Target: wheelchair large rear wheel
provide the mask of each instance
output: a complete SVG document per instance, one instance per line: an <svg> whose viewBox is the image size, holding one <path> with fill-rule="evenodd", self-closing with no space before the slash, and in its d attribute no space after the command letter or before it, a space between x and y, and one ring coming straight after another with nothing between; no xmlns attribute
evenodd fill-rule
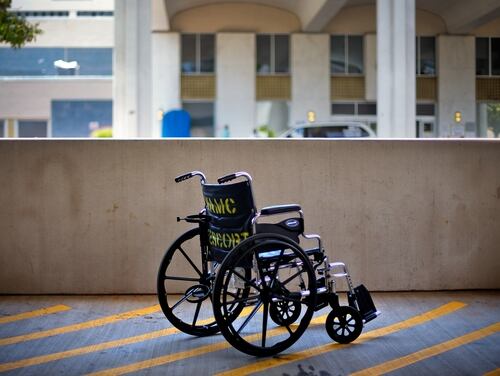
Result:
<svg viewBox="0 0 500 376"><path fill-rule="evenodd" d="M198 336L205 336L214 334L218 332L217 324L214 318L200 319L200 313L212 312L211 294L214 276L202 271L208 269L202 265L200 243L200 228L194 228L181 235L170 247L166 252L159 268L157 280L157 292L160 305L167 319L178 329L187 334Z"/></svg>
<svg viewBox="0 0 500 376"><path fill-rule="evenodd" d="M222 334L233 347L247 354L257 356L271 356L283 351L293 345L305 331L314 313L316 294L316 283L314 271L307 256L297 243L284 236L273 234L257 234L247 239L234 248L226 257L220 267L214 284L213 301L214 315ZM295 305L294 311L300 312L294 323L284 319L276 324L273 321L275 306ZM233 285L243 286L248 289L248 295L239 299L234 298L230 292ZM246 312L235 317L230 308L236 303L242 303L247 307ZM250 275L242 274L242 267L252 271Z"/></svg>

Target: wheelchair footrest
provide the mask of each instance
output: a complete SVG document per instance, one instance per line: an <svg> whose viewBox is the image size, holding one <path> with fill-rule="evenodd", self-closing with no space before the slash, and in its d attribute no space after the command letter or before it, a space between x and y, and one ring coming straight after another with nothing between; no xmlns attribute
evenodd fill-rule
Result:
<svg viewBox="0 0 500 376"><path fill-rule="evenodd" d="M361 314L365 323L366 323L376 318L380 313L376 308L369 292L365 286L361 284L354 289L355 294L357 303Z"/></svg>

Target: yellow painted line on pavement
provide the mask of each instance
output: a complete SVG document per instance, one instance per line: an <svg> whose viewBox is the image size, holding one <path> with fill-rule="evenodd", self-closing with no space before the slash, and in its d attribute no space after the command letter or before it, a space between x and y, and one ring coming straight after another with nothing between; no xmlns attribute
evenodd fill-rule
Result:
<svg viewBox="0 0 500 376"><path fill-rule="evenodd" d="M500 322L481 329L453 339L430 347L396 359L353 373L351 376L357 376L380 375L402 368L415 363L451 350L482 338L491 335L500 331Z"/></svg>
<svg viewBox="0 0 500 376"><path fill-rule="evenodd" d="M120 367L105 370L90 374L91 376L116 375L121 375L165 364L184 359L202 355L209 353L229 348L232 346L225 340L219 342L168 355L163 356L143 361ZM267 338L269 338L283 334L288 333L285 327L278 327L267 332ZM313 325L324 324L326 320L327 315L323 315L311 320L310 324ZM261 339L261 333L247 336L244 337L246 341L255 341Z"/></svg>
<svg viewBox="0 0 500 376"><path fill-rule="evenodd" d="M0 324L10 323L13 322L41 316L69 310L72 308L65 305L56 305L51 307L43 308L18 314L6 316L0 318Z"/></svg>
<svg viewBox="0 0 500 376"><path fill-rule="evenodd" d="M132 318L156 312L160 310L159 304L148 307L134 310L101 318L84 322L51 329L12 337L2 338L0 340L0 346L8 345L38 339L86 329L97 327Z"/></svg>
<svg viewBox="0 0 500 376"><path fill-rule="evenodd" d="M486 376L500 376L500 368L498 368L496 369L491 371L483 375Z"/></svg>
<svg viewBox="0 0 500 376"><path fill-rule="evenodd" d="M295 353L284 355L277 358L271 358L255 362L249 365L216 374L220 376L234 375L242 376L269 369L275 367L317 356L329 352L342 349L352 345L350 344L344 345L332 343L315 347ZM361 335L354 343L360 343L390 334L419 325L437 318L451 313L466 306L466 304L459 302L450 302L450 303L403 321L381 328L370 331Z"/></svg>
<svg viewBox="0 0 500 376"><path fill-rule="evenodd" d="M25 367L32 366L86 354L95 352L145 341L180 333L178 329L172 327L170 328L164 329L147 333L140 335L125 338L87 346L69 350L20 360L7 363L0 364L0 372L8 371ZM245 307L238 317L244 317L249 315L253 309L253 307ZM198 324L203 325L208 324L214 321L213 317L204 320L200 320Z"/></svg>

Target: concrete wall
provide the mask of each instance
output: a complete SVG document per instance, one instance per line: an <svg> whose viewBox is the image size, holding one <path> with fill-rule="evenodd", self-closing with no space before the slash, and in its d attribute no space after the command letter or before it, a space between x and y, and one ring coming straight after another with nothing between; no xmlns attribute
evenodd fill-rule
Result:
<svg viewBox="0 0 500 376"><path fill-rule="evenodd" d="M328 121L330 117L330 81L324 78L329 76L329 37L325 34L292 34L291 39L291 63L292 81L291 126L300 121L307 122L307 115L308 111L315 111L317 121Z"/></svg>
<svg viewBox="0 0 500 376"><path fill-rule="evenodd" d="M184 223L176 223L175 217L196 212L203 205L197 180L176 184L172 180L177 174L194 169L205 171L212 182L222 174L242 169L252 173L258 207L281 203L301 203L306 216L306 231L322 234L326 250L333 260L347 261L355 282L362 281L373 290L414 290L500 288L500 141L407 141L259 140L178 140L0 140L0 293L150 293L155 291L156 272L163 253L172 241L190 226Z"/></svg>
<svg viewBox="0 0 500 376"><path fill-rule="evenodd" d="M463 137L465 134L465 127L467 122L476 124L476 106L475 43L475 36L453 36L439 35L437 39L438 89L438 97L439 131L438 135L441 137ZM455 123L455 112L461 112L461 122Z"/></svg>
<svg viewBox="0 0 500 376"><path fill-rule="evenodd" d="M97 100L101 99L108 100L112 100L112 78L92 79L82 78L63 78L59 77L52 79L41 78L25 79L14 79L6 78L0 81L0 117L16 119L50 119L51 115L51 100Z"/></svg>
<svg viewBox="0 0 500 376"><path fill-rule="evenodd" d="M216 74L215 135L221 137L223 126L228 125L232 137L250 137L256 124L255 81L255 43L255 33L218 33L216 37Z"/></svg>

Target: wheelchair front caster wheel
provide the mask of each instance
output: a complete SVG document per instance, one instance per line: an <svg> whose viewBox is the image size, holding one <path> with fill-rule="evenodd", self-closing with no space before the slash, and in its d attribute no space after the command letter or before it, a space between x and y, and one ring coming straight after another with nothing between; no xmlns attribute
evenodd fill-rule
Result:
<svg viewBox="0 0 500 376"><path fill-rule="evenodd" d="M326 330L330 337L335 341L341 344L348 344L358 338L362 331L363 325L362 317L359 311L349 306L340 306L331 311L326 320Z"/></svg>
<svg viewBox="0 0 500 376"><path fill-rule="evenodd" d="M292 301L281 300L271 303L270 306L269 313L272 320L277 324L281 326L287 326L293 323L300 317L301 309L301 304L296 301Z"/></svg>

